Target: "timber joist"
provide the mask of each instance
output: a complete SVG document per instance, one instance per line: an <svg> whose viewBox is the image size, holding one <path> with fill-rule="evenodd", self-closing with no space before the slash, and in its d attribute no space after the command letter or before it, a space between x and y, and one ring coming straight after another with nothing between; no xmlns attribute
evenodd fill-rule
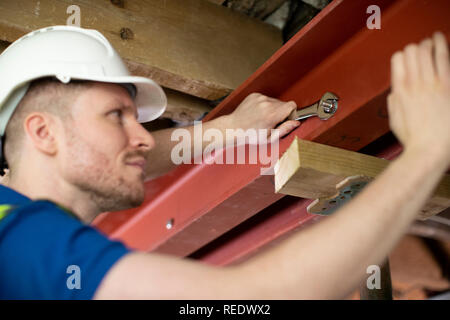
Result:
<svg viewBox="0 0 450 320"><path fill-rule="evenodd" d="M163 86L201 98L211 100L216 100L224 97L237 87L283 44L281 31L274 27L241 14L237 14L226 8L206 1L192 0L154 0L150 1L112 0L93 1L83 0L1 0L0 5L0 40L12 42L27 33L40 28L55 25L65 25L70 15L67 11L69 6L78 6L80 15L80 27L98 29L111 43L126 63L132 74L151 78Z"/></svg>
<svg viewBox="0 0 450 320"><path fill-rule="evenodd" d="M440 29L449 39L450 31L450 21L447 16L450 9L450 2L446 0L423 1L409 0L385 1L343 1L335 0L326 7L207 116L205 121L230 113L249 93L258 92L285 100L295 100L299 106L310 105L326 91L335 92L339 97L339 109L331 119L324 121L312 118L305 121L302 126L280 141L280 155L284 153L295 137L354 151L358 150L385 134L389 131L386 109L386 98L390 85L389 67L392 54L409 43L419 41ZM252 221L264 213L267 219L246 227L226 242L195 257L210 263L226 264L238 261L311 222L317 219L306 211L311 200L290 198L274 193L274 181L272 176L260 176L260 165L238 165L201 164L197 165L182 165L169 174L146 183L147 197L145 203L138 209L104 215L95 222L99 228L113 237L121 239L131 247L146 251L153 251L183 256L190 255L227 232L232 234L245 220ZM373 30L366 28L367 6L377 4L381 10L381 30ZM391 160L399 153L400 148L396 146L388 149L387 153Z"/></svg>

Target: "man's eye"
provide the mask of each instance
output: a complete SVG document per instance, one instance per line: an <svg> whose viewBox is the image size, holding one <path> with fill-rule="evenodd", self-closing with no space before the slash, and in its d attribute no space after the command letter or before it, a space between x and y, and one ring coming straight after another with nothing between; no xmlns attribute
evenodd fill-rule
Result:
<svg viewBox="0 0 450 320"><path fill-rule="evenodd" d="M109 113L109 115L111 115L115 118L119 119L123 119L122 118L123 113L122 110L118 109L116 110L115 110Z"/></svg>

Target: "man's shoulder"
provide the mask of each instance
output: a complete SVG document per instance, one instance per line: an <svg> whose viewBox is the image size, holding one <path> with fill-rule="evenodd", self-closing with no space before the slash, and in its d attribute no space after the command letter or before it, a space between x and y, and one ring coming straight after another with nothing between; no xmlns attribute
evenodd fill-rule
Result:
<svg viewBox="0 0 450 320"><path fill-rule="evenodd" d="M112 241L92 227L83 223L69 211L48 200L30 200L21 202L13 201L8 204L3 196L1 205L5 210L6 214L0 221L0 284L0 299L8 298L61 299L69 299L73 298L90 299L93 295L102 278L112 265L130 251L124 245L116 241ZM66 286L67 272L71 266L77 266L83 275L81 282L81 290L72 290ZM31 283L40 283L36 287Z"/></svg>
<svg viewBox="0 0 450 320"><path fill-rule="evenodd" d="M50 217L54 215L65 215L81 222L75 214L69 210L49 200L44 199L34 200L30 199L27 197L4 185L0 185L0 225L11 219L16 219L29 218L39 213L41 219Z"/></svg>
<svg viewBox="0 0 450 320"><path fill-rule="evenodd" d="M91 227L85 224L74 214L68 210L49 200L44 199L36 200L27 199L27 201L18 202L13 199L9 203L3 198L0 204L0 252L5 242L14 243L13 247L18 247L26 243L26 241L35 246L43 246L58 242L65 238L71 233L78 233L82 230L86 232L91 228L93 232L97 232ZM14 239L18 241L7 241Z"/></svg>
<svg viewBox="0 0 450 320"><path fill-rule="evenodd" d="M30 226L29 227L34 228L44 223L55 228L61 227L61 223L66 224L84 225L76 216L76 215L69 211L48 200L35 200L24 204L12 204L4 203L0 204L0 233L6 228L10 228L22 223L23 222ZM35 221L39 225L32 225Z"/></svg>
<svg viewBox="0 0 450 320"><path fill-rule="evenodd" d="M16 206L26 204L32 201L31 199L9 187L4 185L0 184L0 204L3 205L9 205Z"/></svg>

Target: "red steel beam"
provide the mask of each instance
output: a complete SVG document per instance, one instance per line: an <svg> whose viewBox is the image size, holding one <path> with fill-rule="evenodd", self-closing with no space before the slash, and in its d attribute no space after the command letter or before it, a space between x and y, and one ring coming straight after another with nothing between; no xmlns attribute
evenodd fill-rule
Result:
<svg viewBox="0 0 450 320"><path fill-rule="evenodd" d="M288 101L295 100L300 106L312 103L326 91L332 91L340 97L339 109L332 119L325 121L310 118L302 126L280 142L280 155L284 152L295 136L301 138L352 150L358 150L387 132L389 128L386 115L385 98L389 89L389 64L391 55L411 42L416 42L438 30L443 31L449 39L450 24L447 14L450 8L450 0L347 1L335 0L321 12L226 99L208 115L205 121L231 112L250 92L259 92ZM164 177L146 183L147 199L140 208L121 212L105 214L95 221L95 225L113 238L121 239L130 247L141 250L162 252L182 256L189 255L283 197L274 193L273 180L271 176L260 176L260 165L183 165ZM367 7L376 3L381 9L381 30L366 29ZM168 221L174 221L172 229L165 228Z"/></svg>
<svg viewBox="0 0 450 320"><path fill-rule="evenodd" d="M307 212L307 207L313 200L294 197L290 196L286 196L261 212L256 215L191 255L190 258L200 260L208 264L217 265L227 265L240 263L259 253L268 249L276 245L293 234L299 232L303 229L310 226L327 217L318 215L314 215ZM402 149L398 143L389 138L380 140L384 147L379 153L376 148L376 156L389 160L393 160L401 153Z"/></svg>
<svg viewBox="0 0 450 320"><path fill-rule="evenodd" d="M284 239L294 233L315 223L324 217L317 215L313 215L307 212L306 208L314 200L298 198L291 196L286 196L260 212L230 231L193 253L188 257L213 265L226 265L239 263L244 261L256 254L276 245Z"/></svg>

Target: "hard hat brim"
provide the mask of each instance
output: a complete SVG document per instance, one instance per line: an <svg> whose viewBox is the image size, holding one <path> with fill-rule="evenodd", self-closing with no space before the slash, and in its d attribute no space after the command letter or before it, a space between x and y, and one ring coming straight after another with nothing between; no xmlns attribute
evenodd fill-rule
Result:
<svg viewBox="0 0 450 320"><path fill-rule="evenodd" d="M155 119L162 115L167 105L167 98L162 88L154 81L146 77L132 76L121 58L105 37L99 31L70 26L50 26L28 33L15 41L4 50L0 56L0 69L4 77L0 77L0 132L3 134L9 120L18 104L26 93L30 82L45 77L55 77L63 83L69 83L72 79L120 84L129 90L131 86L124 84L132 84L136 89L136 97L131 94L137 108L139 122L147 122Z"/></svg>
<svg viewBox="0 0 450 320"><path fill-rule="evenodd" d="M134 76L110 77L79 77L74 76L72 79L92 81L119 84L125 84L129 83L134 84L137 90L136 96L134 100L138 113L138 121L142 123L148 122L158 118L164 113L167 105L167 98L162 88L157 83L150 79L142 77Z"/></svg>

